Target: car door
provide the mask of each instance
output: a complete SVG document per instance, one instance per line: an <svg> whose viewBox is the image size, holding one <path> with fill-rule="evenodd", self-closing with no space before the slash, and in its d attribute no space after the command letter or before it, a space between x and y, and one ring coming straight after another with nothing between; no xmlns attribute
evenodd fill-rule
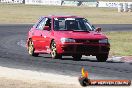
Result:
<svg viewBox="0 0 132 88"><path fill-rule="evenodd" d="M36 27L36 30L34 32L34 38L33 36L34 41L34 45L36 49L40 51L45 50L45 39L43 35L43 29L45 25L45 20L47 19L43 18L38 24Z"/></svg>
<svg viewBox="0 0 132 88"><path fill-rule="evenodd" d="M52 22L50 18L45 18L45 26L49 26L50 29L48 30L43 30L42 33L43 38L44 36L45 44L44 43L42 48L48 53L50 52L50 47L51 35L51 31L52 27L51 29L52 25Z"/></svg>

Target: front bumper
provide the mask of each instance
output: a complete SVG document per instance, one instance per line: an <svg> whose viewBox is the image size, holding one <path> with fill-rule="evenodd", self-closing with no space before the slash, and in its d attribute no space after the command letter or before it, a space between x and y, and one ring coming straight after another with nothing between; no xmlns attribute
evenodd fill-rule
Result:
<svg viewBox="0 0 132 88"><path fill-rule="evenodd" d="M77 44L69 44L59 45L57 50L59 50L57 52L64 55L71 55L75 54L90 55L105 54L105 53L108 54L110 49L110 44L79 44L75 43Z"/></svg>

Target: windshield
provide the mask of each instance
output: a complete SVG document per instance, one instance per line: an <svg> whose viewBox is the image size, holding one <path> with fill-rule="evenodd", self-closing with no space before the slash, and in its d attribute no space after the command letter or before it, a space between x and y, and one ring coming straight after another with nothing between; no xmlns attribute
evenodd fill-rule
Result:
<svg viewBox="0 0 132 88"><path fill-rule="evenodd" d="M69 31L67 30L72 31L70 30L75 31L93 31L95 29L94 26L89 23L86 19L82 18L54 18L54 30L62 31L60 30L64 31L62 30L66 30Z"/></svg>

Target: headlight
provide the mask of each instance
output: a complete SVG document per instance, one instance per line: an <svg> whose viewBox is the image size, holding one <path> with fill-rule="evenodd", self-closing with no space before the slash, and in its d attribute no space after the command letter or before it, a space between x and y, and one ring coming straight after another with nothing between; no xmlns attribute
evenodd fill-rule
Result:
<svg viewBox="0 0 132 88"><path fill-rule="evenodd" d="M61 38L61 43L71 43L75 42L75 40L70 38Z"/></svg>
<svg viewBox="0 0 132 88"><path fill-rule="evenodd" d="M101 39L103 40L99 40L99 43L108 43L108 39Z"/></svg>

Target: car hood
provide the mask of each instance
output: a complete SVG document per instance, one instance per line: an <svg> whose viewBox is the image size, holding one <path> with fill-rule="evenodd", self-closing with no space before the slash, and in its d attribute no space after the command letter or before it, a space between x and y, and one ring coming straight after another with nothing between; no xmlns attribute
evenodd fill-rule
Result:
<svg viewBox="0 0 132 88"><path fill-rule="evenodd" d="M99 32L92 31L88 32L82 32L78 31L80 32L76 31L56 31L55 34L56 37L61 38L67 38L80 39L100 39L107 38L103 33Z"/></svg>

